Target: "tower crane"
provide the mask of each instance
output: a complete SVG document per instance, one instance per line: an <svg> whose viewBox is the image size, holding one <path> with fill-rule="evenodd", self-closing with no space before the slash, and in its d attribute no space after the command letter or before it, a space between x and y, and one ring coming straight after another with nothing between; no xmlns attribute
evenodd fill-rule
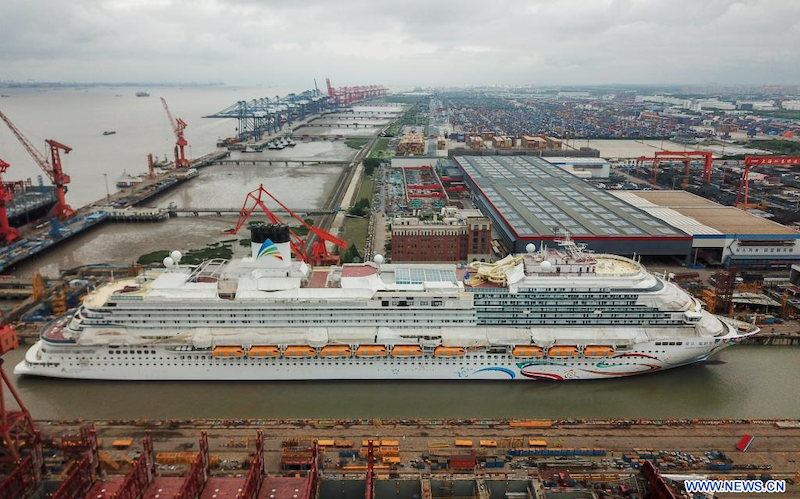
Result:
<svg viewBox="0 0 800 499"><path fill-rule="evenodd" d="M184 136L184 131L187 125L181 118L174 119L165 99L161 96L161 101L174 132L176 138L175 153L175 163L176 167L189 167L189 162L185 157L184 149L188 144Z"/></svg>
<svg viewBox="0 0 800 499"><path fill-rule="evenodd" d="M326 244L328 242L342 249L347 249L347 243L322 229L308 224L305 220L283 204L260 184L258 188L248 193L243 204L237 224L235 228L224 232L225 235L235 235L245 224L250 215L259 207L266 214L271 223L284 223L265 203L269 198L276 202L284 211L308 229L309 233L307 240L290 230L290 247L296 258L309 264L323 266L339 264L339 256L328 252ZM318 240L311 243L312 236L317 236Z"/></svg>
<svg viewBox="0 0 800 499"><path fill-rule="evenodd" d="M6 242L11 242L17 239L19 235L16 229L10 226L7 213L7 205L13 198L13 193L5 188L5 185L2 180L2 176L10 166L8 163L0 159L0 239L2 239Z"/></svg>
<svg viewBox="0 0 800 499"><path fill-rule="evenodd" d="M749 174L752 166L770 165L773 166L800 166L800 156L751 156L749 155L745 157L744 169L737 194L736 200L734 206L739 208L739 202L743 192L743 207L745 210L749 207L748 203L749 191Z"/></svg>
<svg viewBox="0 0 800 499"><path fill-rule="evenodd" d="M63 172L60 153L61 150L67 155L73 148L51 139L44 140L49 154L49 159L38 150L32 144L13 123L6 115L0 112L0 117L34 160L46 174L56 189L57 202L53 209L53 215L63 220L75 215L75 210L65 201L66 186L71 181L70 176Z"/></svg>

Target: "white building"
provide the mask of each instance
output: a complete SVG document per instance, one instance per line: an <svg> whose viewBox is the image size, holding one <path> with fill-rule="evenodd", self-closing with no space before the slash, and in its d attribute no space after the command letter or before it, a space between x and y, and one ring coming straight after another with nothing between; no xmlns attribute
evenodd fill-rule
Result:
<svg viewBox="0 0 800 499"><path fill-rule="evenodd" d="M552 164L581 178L608 178L610 174L610 163L606 160L602 158L586 157L543 157L543 159Z"/></svg>

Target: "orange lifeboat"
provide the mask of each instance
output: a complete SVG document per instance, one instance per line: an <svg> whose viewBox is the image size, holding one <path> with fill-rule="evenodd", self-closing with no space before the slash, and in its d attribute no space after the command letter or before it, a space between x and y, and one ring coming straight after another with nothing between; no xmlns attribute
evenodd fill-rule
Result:
<svg viewBox="0 0 800 499"><path fill-rule="evenodd" d="M322 348L320 352L320 356L325 357L348 357L352 354L352 350L349 346L345 345L329 345Z"/></svg>
<svg viewBox="0 0 800 499"><path fill-rule="evenodd" d="M287 346L284 355L288 358L298 358L311 357L316 355L317 351L312 347L304 345L298 346Z"/></svg>
<svg viewBox="0 0 800 499"><path fill-rule="evenodd" d="M542 357L544 353L543 348L536 346L515 346L512 353L514 357Z"/></svg>
<svg viewBox="0 0 800 499"><path fill-rule="evenodd" d="M216 358L239 358L244 356L245 352L243 348L236 346L218 346L213 349L212 356Z"/></svg>
<svg viewBox="0 0 800 499"><path fill-rule="evenodd" d="M613 347L609 346L586 346L584 350L584 355L587 357L607 357L612 356L614 352Z"/></svg>
<svg viewBox="0 0 800 499"><path fill-rule="evenodd" d="M277 346L251 346L248 352L248 357L279 357L281 354L280 348Z"/></svg>
<svg viewBox="0 0 800 499"><path fill-rule="evenodd" d="M549 349L548 355L552 357L576 357L579 353L579 349L575 346L562 345L560 346L554 346Z"/></svg>
<svg viewBox="0 0 800 499"><path fill-rule="evenodd" d="M418 345L398 345L393 348L392 352L392 356L398 357L402 357L419 356L423 355L423 349Z"/></svg>
<svg viewBox="0 0 800 499"><path fill-rule="evenodd" d="M464 356L466 351L463 347L450 347L440 346L435 349L434 354L437 357L457 357Z"/></svg>
<svg viewBox="0 0 800 499"><path fill-rule="evenodd" d="M385 346L381 345L360 345L356 351L356 357L381 357L386 356L388 352Z"/></svg>

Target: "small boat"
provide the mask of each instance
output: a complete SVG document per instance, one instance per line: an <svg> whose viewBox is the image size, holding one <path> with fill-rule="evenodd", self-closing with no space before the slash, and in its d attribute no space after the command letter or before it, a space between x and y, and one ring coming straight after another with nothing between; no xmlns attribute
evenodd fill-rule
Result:
<svg viewBox="0 0 800 499"><path fill-rule="evenodd" d="M149 97L150 95L148 92L144 91L140 91L135 93L136 97Z"/></svg>
<svg viewBox="0 0 800 499"><path fill-rule="evenodd" d="M103 134L105 136L112 135L116 134L116 131L104 131Z"/></svg>
<svg viewBox="0 0 800 499"><path fill-rule="evenodd" d="M7 94L2 94L1 96L0 94L0 98L8 98L11 96Z"/></svg>

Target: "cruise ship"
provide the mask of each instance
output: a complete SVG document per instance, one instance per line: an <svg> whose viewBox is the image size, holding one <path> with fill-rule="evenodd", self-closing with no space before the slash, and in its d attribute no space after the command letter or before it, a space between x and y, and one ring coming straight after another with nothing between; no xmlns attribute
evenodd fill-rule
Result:
<svg viewBox="0 0 800 499"><path fill-rule="evenodd" d="M552 248L528 245L526 254L511 255L494 263L474 262L468 265L385 264L379 254L373 262L316 268L292 259L288 226L264 224L251 227L251 255L234 261L214 259L195 266L182 265L179 251L164 259L164 268L108 283L90 292L77 310L48 324L15 370L16 374L68 378L130 380L328 380L369 379L553 380L600 379L651 373L700 361L758 330L754 327L715 316L668 278L648 272L637 260L609 254L592 254L566 236Z"/></svg>

